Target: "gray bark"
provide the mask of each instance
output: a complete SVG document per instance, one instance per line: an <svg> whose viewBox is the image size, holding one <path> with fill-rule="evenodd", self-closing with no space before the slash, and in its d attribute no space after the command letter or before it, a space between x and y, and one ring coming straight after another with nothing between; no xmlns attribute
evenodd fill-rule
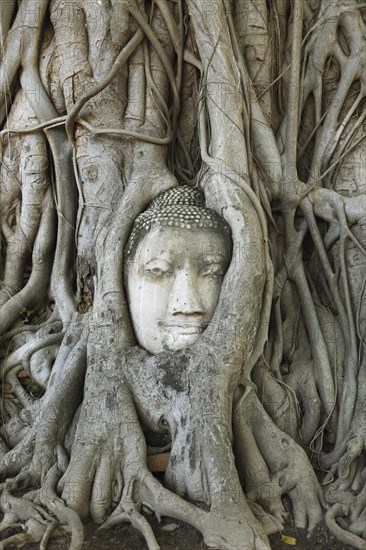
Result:
<svg viewBox="0 0 366 550"><path fill-rule="evenodd" d="M81 548L83 536L82 520L90 516L107 527L126 520L142 531L149 549L159 548L141 509L141 502L159 514L179 518L200 529L208 546L228 550L269 548L267 534L282 528L286 517L282 496L291 498L295 524L312 530L322 516L338 539L357 548L366 548L366 521L365 202L365 89L366 10L354 1L307 0L303 2L246 0L155 2L135 0L24 0L1 5L0 117L2 122L0 181L0 292L2 389L0 447L2 529L22 523L27 531L3 542L0 547L32 541L44 543L58 522L70 526L73 550ZM201 187L208 206L223 216L232 228L233 256L212 321L198 342L185 350L152 356L137 345L129 316L123 284L123 250L135 218L163 191L184 183ZM147 469L145 428L170 436L170 457L163 486ZM318 479L313 469L320 464L323 474Z"/></svg>

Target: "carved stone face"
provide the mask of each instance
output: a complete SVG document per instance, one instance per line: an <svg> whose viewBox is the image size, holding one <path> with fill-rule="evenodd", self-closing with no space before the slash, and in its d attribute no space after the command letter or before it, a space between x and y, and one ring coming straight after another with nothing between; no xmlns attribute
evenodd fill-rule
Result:
<svg viewBox="0 0 366 550"><path fill-rule="evenodd" d="M184 229L172 227L157 227L150 230L141 240L134 255L128 262L126 273L126 288L131 317L138 343L153 355L165 350L179 350L196 342L210 321L215 310L219 298L222 281L230 260L228 238L217 230L201 229Z"/></svg>

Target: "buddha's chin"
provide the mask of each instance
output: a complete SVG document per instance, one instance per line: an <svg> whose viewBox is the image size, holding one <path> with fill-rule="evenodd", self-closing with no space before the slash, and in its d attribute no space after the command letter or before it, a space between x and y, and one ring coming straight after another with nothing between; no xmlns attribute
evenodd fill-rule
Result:
<svg viewBox="0 0 366 550"><path fill-rule="evenodd" d="M169 333L165 335L164 342L164 348L171 351L177 351L187 347L195 343L201 337L201 332L197 332L185 334L175 332L173 333Z"/></svg>

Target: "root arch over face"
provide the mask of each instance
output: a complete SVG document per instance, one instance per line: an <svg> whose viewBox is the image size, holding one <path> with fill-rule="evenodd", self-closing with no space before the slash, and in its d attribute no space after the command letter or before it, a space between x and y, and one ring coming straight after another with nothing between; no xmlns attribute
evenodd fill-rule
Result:
<svg viewBox="0 0 366 550"><path fill-rule="evenodd" d="M5 2L1 17L0 116L2 122L0 180L0 356L3 394L0 425L1 531L21 524L27 531L2 541L1 547L38 542L44 549L50 536L65 528L71 530L73 550L83 546L82 520L89 517L107 527L126 520L142 532L150 550L159 546L142 510L142 506L195 525L209 546L230 550L270 548L266 534L282 529L286 519L283 496L291 500L295 525L311 530L322 517L338 539L357 548L365 548L366 380L365 349L365 83L366 17L362 3L318 0L294 5L289 2L226 1L178 0L90 2L85 0ZM153 354L138 345L125 290L125 249L135 220L160 194L181 184L202 189L206 204L230 225L233 249L216 308L199 338L190 345ZM148 471L147 457L154 446L170 454L163 484Z"/></svg>

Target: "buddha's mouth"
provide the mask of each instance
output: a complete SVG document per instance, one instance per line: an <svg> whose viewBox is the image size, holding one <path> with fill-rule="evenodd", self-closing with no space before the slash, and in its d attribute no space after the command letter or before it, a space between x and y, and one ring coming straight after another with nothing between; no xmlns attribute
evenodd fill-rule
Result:
<svg viewBox="0 0 366 550"><path fill-rule="evenodd" d="M196 324L181 323L177 324L167 323L161 323L165 330L166 330L173 333L177 333L182 335L201 334L203 331L205 327L201 324L200 325Z"/></svg>
<svg viewBox="0 0 366 550"><path fill-rule="evenodd" d="M201 325L188 325L166 324L164 322L163 335L163 348L173 351L177 351L187 347L197 342L199 339L204 329Z"/></svg>

